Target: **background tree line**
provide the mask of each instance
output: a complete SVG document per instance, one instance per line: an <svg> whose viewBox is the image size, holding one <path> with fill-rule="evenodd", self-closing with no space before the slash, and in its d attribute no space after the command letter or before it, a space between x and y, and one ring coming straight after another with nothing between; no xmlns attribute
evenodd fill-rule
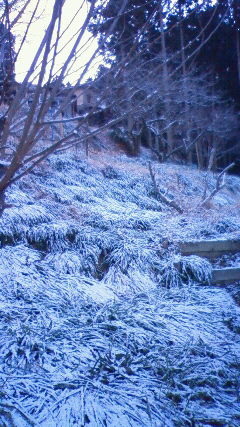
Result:
<svg viewBox="0 0 240 427"><path fill-rule="evenodd" d="M99 5L89 29L99 38L99 44L107 66L101 67L95 83L101 92L106 94L105 98L113 103L112 113L118 114L126 111L126 117L120 125L115 126L112 133L120 140L125 141L131 154L137 155L141 144L151 147L161 161L177 156L190 162L196 162L200 168L207 167L210 157L214 157L213 167L221 166L232 161L238 161L239 141L238 143L239 130L238 117L240 105L240 3L236 0L221 0L214 2L207 0L200 2L192 0L178 0L174 2L154 0L128 0L125 11L119 19L114 31L106 38L112 20L119 9L121 0L109 0L105 6Z"/></svg>

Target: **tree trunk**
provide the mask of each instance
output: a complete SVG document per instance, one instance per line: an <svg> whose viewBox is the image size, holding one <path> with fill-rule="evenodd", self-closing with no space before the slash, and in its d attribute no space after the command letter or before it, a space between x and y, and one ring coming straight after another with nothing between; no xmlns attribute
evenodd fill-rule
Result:
<svg viewBox="0 0 240 427"><path fill-rule="evenodd" d="M140 152L141 140L141 126L137 121L136 126L136 135L134 135L133 144L133 154L134 156L138 156Z"/></svg>
<svg viewBox="0 0 240 427"><path fill-rule="evenodd" d="M160 16L161 36L161 48L163 60L163 81L164 95L165 99L164 106L166 117L167 132L167 137L168 153L172 151L173 149L173 134L172 127L168 125L171 121L171 116L170 95L169 72L168 73L167 57L166 44L164 28L163 12L163 8L161 2L160 3L159 12Z"/></svg>
<svg viewBox="0 0 240 427"><path fill-rule="evenodd" d="M239 85L240 83L240 29L239 32L237 28L236 33L236 42L237 58L237 63L238 73Z"/></svg>
<svg viewBox="0 0 240 427"><path fill-rule="evenodd" d="M180 38L180 42L182 69L182 87L184 103L184 116L183 133L185 136L187 145L191 144L190 127L190 114L188 104L188 93L187 89L186 72L186 61L185 52L184 33L182 23L183 15L181 2L179 2L179 24ZM197 152L197 147L196 150Z"/></svg>
<svg viewBox="0 0 240 427"><path fill-rule="evenodd" d="M198 143L200 142L196 142L195 146L197 159L198 167L199 170L203 169L203 163L202 148L201 144Z"/></svg>
<svg viewBox="0 0 240 427"><path fill-rule="evenodd" d="M147 145L151 150L153 147L153 142L151 130L148 128L147 129Z"/></svg>
<svg viewBox="0 0 240 427"><path fill-rule="evenodd" d="M0 194L0 218L1 218L6 207L7 207L5 201L5 191L2 191Z"/></svg>

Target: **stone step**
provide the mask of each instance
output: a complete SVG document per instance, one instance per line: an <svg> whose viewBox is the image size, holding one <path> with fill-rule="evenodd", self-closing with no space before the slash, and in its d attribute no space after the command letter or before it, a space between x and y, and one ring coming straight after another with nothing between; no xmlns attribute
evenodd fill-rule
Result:
<svg viewBox="0 0 240 427"><path fill-rule="evenodd" d="M232 239L230 240L202 240L195 241L179 242L179 246L181 254L186 256L189 255L195 255L208 258L213 259L226 254L231 253L235 253L240 252L240 239Z"/></svg>

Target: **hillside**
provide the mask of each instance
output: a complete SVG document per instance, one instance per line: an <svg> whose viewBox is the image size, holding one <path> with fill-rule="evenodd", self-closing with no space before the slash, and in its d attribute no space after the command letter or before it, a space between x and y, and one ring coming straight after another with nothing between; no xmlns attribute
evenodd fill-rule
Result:
<svg viewBox="0 0 240 427"><path fill-rule="evenodd" d="M48 427L85 426L93 427L146 426L166 427L175 426L239 426L240 310L232 295L232 287L201 285L211 275L211 264L197 257L182 257L178 250L178 241L193 239L240 237L240 178L228 175L225 188L214 197L206 208L199 207L207 181L207 191L211 192L216 184L216 175L199 171L195 168L172 163L161 164L151 159L148 150L144 150L138 159L128 158L121 150L98 145L90 147L89 157L79 148L70 153L65 152L54 154L26 178L12 187L8 194L8 203L13 206L6 210L0 220L1 256L0 379L1 385L0 426L44 426ZM162 203L153 186L148 167L150 159L160 191L183 208L182 214Z"/></svg>

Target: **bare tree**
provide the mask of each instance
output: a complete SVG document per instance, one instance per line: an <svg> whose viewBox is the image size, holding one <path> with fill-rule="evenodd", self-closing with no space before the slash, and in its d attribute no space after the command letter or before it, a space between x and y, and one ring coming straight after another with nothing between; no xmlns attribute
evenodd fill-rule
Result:
<svg viewBox="0 0 240 427"><path fill-rule="evenodd" d="M54 0L50 22L37 47L30 67L22 83L17 86L15 98L9 103L4 119L4 127L1 134L0 143L0 148L2 156L7 146L9 162L0 181L0 214L6 206L5 199L6 191L11 185L29 172L49 155L61 147L65 148L80 140L78 130L87 123L88 114L81 114L73 119L66 117L65 122L72 121L74 125L66 134L58 137L53 141L43 137L50 126L59 122L59 114L71 100L75 89L86 79L86 75L99 55L99 47L95 49L89 59L84 61L85 51L94 36L89 35L86 42L87 28L95 10L97 1L93 0L80 27L72 36L72 21L84 13L85 0L79 3L79 7L70 23L64 26L62 17L69 5L67 0ZM9 30L13 31L16 24L25 11L30 2L12 1L4 0L3 5L3 12L2 19ZM53 102L59 94L65 80L78 67L78 76L75 83L71 88L51 117L49 115L49 111ZM40 4L39 0L33 3L35 4L22 36L22 41L13 61L16 60L26 40L30 25L38 15ZM121 9L111 24L110 31L113 31L118 18L124 10L126 1L124 1ZM64 63L59 66L59 61L64 56ZM13 141L9 144L10 135L14 135ZM82 133L82 140L90 136ZM17 12L13 13L13 7L18 6ZM64 122L61 117L60 122Z"/></svg>
<svg viewBox="0 0 240 427"><path fill-rule="evenodd" d="M182 54L182 62L173 67L174 59L179 52L169 55L166 48L165 33L171 30L165 28L163 20L163 10L158 3L152 15L156 13L159 18L160 38L160 51L154 60L142 60L143 50L140 55L136 48L138 40L148 28L151 18L150 16L138 33L129 52L124 50L121 61L104 70L104 75L90 83L97 93L96 101L90 111L81 112L75 117L62 117L61 113L72 101L76 89L85 82L88 74L97 61L102 62L100 49L97 45L86 62L86 51L94 39L94 35L87 33L88 26L95 15L98 0L92 0L85 10L87 0L80 1L78 8L68 24L64 24L63 18L70 0L54 0L50 22L37 47L31 64L21 84L16 85L16 95L5 108L3 129L0 135L0 153L2 157L7 147L8 153L8 164L0 181L0 215L6 206L5 199L7 189L14 183L30 172L53 152L60 149L66 149L82 141L87 141L97 133L118 123L126 125L133 153L137 153L141 140L142 131L147 131L152 148L158 153L163 152L163 159L182 149L186 152L197 148L200 160L200 150L210 126L207 120L209 104L207 92L199 99L199 88L185 67L185 62L195 55L199 46L187 58ZM8 31L12 32L27 10L32 10L19 43L19 47L13 58L13 66L25 45L32 23L38 18L40 7L40 0L16 1L4 0L0 5L3 12L1 20ZM112 35L120 17L125 14L128 0L124 0L116 14L110 20L107 31L104 36L106 40ZM88 123L102 110L110 112L107 122L93 129ZM65 126L65 132L56 132L53 138L45 137L52 126ZM188 142L184 140L186 109L183 105L188 105ZM74 83L66 91L64 86L66 79L73 75L77 76ZM79 27L74 26L74 21L85 13L85 18ZM50 108L57 100L61 99L54 110ZM184 73L179 78L179 72L184 66ZM182 39L181 50L187 48ZM164 9L168 8L168 2L164 2ZM32 1L33 8L28 9ZM222 139L226 135L222 132ZM65 96L60 97L63 92Z"/></svg>
<svg viewBox="0 0 240 427"><path fill-rule="evenodd" d="M121 117L126 113L131 116L131 133L128 126L130 116L117 127L116 133L125 143L131 153L133 151L131 147L135 142L139 146L141 142L149 146L158 157L161 162L176 155L185 160L191 152L191 159L197 163L199 168L204 168L208 166L210 153L214 150L213 168L217 169L217 160L229 162L225 154L238 148L231 143L238 130L237 116L231 106L223 100L220 94L215 90L209 74L198 74L188 71L168 76L168 113L166 113L165 102L166 89L164 76L160 72L156 74L152 72L164 61L164 57L160 55L147 63L136 58L134 63L126 67L124 81L118 82L110 72L108 78L109 90L104 92L107 104L112 105L111 109L116 117ZM172 146L171 151L168 142L168 132L170 126L171 128ZM186 138L186 103L188 107L187 127L188 131L188 138ZM101 86L106 88L105 80ZM125 90L120 86L125 84Z"/></svg>

